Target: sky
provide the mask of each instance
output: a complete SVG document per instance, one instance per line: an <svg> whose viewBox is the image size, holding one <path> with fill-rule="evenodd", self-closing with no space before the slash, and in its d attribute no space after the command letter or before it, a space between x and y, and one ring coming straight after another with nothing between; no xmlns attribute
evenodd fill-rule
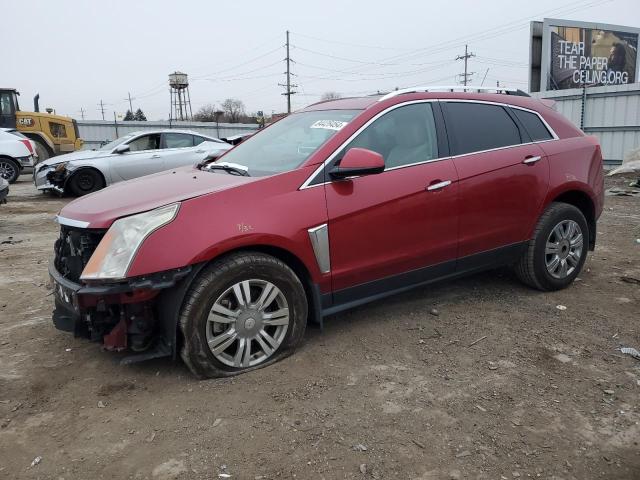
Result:
<svg viewBox="0 0 640 480"><path fill-rule="evenodd" d="M277 84L285 82L285 32L289 29L292 82L296 85L291 107L298 109L319 100L323 93L331 91L347 97L418 85L451 85L457 83L465 65L455 57L464 54L465 43L475 55L469 62L473 85L501 85L527 89L529 49L529 22L547 17L640 27L640 0L545 0L449 1L417 0L371 1L326 0L319 2L284 0L241 1L153 0L106 1L86 0L2 0L0 86L19 89L22 110L32 110L32 97L39 92L41 108L52 107L58 113L76 118L101 119L100 100L104 105L106 119L124 115L129 106L128 96L130 92L134 109L141 108L149 120L168 119L170 106L168 75L177 69L189 75L192 112L209 103L218 107L227 97L243 100L247 113L286 111L285 89Z"/></svg>

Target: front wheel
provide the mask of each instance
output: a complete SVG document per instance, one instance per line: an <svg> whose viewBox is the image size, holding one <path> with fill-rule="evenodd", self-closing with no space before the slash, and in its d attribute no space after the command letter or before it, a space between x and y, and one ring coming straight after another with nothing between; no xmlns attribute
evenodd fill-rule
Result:
<svg viewBox="0 0 640 480"><path fill-rule="evenodd" d="M271 256L256 252L244 252L230 255L214 262L195 279L185 298L180 318L180 327L184 341L181 352L183 360L195 375L202 378L231 376L271 364L291 354L302 339L307 321L307 302L304 289L296 274L283 262Z"/></svg>
<svg viewBox="0 0 640 480"><path fill-rule="evenodd" d="M572 283L581 271L587 257L589 230L587 222L581 211L573 205L558 202L551 204L538 221L533 237L528 243L527 249L516 266L515 271L517 275L525 284L544 291L558 290L566 287Z"/></svg>
<svg viewBox="0 0 640 480"><path fill-rule="evenodd" d="M69 179L68 188L73 195L78 196L82 196L99 190L105 187L105 184L99 172L93 169L85 168L78 171Z"/></svg>

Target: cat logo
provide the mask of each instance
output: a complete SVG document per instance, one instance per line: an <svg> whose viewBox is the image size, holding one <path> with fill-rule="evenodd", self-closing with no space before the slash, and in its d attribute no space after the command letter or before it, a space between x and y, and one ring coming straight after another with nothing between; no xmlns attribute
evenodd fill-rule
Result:
<svg viewBox="0 0 640 480"><path fill-rule="evenodd" d="M22 126L30 127L34 126L35 122L34 122L33 118L29 117L23 117L18 119L18 124Z"/></svg>

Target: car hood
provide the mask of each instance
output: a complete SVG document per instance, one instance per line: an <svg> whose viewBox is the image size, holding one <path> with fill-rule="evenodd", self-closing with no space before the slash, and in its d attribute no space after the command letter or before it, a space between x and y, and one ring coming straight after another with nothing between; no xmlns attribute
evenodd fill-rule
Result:
<svg viewBox="0 0 640 480"><path fill-rule="evenodd" d="M94 193L75 200L66 205L60 212L61 221L73 220L72 224L82 225L88 228L107 228L117 219L199 196L231 188L259 180L261 177L250 177L231 175L221 172L202 171L191 167L182 167L128 181L118 183Z"/></svg>
<svg viewBox="0 0 640 480"><path fill-rule="evenodd" d="M56 156L48 159L44 161L38 163L38 166L51 166L66 162L77 160L87 160L95 158L103 157L112 155L109 151L87 150L81 150L75 152Z"/></svg>

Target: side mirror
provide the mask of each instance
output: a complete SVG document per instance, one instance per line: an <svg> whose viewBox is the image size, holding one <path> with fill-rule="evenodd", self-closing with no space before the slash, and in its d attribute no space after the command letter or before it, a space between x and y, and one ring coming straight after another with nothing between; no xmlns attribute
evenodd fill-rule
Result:
<svg viewBox="0 0 640 480"><path fill-rule="evenodd" d="M113 152L118 154L122 154L126 152L130 151L130 146L128 145L121 144L116 147Z"/></svg>
<svg viewBox="0 0 640 480"><path fill-rule="evenodd" d="M376 174L383 172L385 168L384 157L378 153L367 149L359 148L350 148L342 159L339 165L332 168L329 172L330 176L337 179L341 179L353 176Z"/></svg>

